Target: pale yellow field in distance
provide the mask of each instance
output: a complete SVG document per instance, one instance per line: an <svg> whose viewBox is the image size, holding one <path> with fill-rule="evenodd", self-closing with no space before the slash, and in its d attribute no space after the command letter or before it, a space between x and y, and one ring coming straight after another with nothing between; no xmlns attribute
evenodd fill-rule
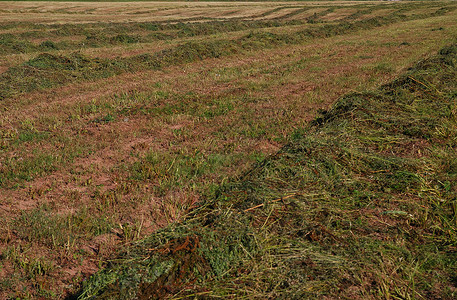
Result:
<svg viewBox="0 0 457 300"><path fill-rule="evenodd" d="M358 2L343 1L339 2L297 2L133 2L32 2L1 2L0 7L0 19L4 22L37 22L49 24L55 23L60 24L70 23L109 22L137 22L178 20L199 17L209 17L217 19L222 19L240 18L251 19L272 9L285 8L277 12L264 17L264 19L279 17L297 8L287 8L307 5L318 6L334 5L349 6ZM375 0L367 3L377 3Z"/></svg>

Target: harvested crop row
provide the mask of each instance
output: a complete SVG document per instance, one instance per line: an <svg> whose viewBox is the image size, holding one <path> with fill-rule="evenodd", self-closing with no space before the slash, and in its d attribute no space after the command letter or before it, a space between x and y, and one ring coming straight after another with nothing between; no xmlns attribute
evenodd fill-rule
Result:
<svg viewBox="0 0 457 300"><path fill-rule="evenodd" d="M4 73L0 75L0 100L12 97L38 89L44 89L63 85L76 80L91 80L99 78L105 78L125 72L162 68L166 66L190 62L207 58L215 58L243 52L290 44L298 44L307 39L311 38L328 37L346 34L360 30L366 30L398 22L434 17L442 15L454 10L456 7L445 7L435 12L407 17L393 13L388 16L383 16L351 22L344 22L305 29L289 34L277 34L265 32L252 33L235 40L218 40L207 42L189 42L171 49L167 49L155 54L144 54L132 57L113 59L91 58L85 57L79 53L74 53L69 56L62 56L44 53L19 66L10 68Z"/></svg>
<svg viewBox="0 0 457 300"><path fill-rule="evenodd" d="M298 25L303 25L307 23L326 23L322 18L330 13L338 15L338 7L332 7L310 15L304 19L294 19L294 16L310 10L312 6L294 10L289 14L269 20L264 18L259 19L231 18L227 20L215 20L196 22L156 22L88 24L36 25L33 30L24 29L20 32L9 32L0 34L0 54L33 53L43 51L70 50L107 47L130 44L149 43L160 40L172 40L181 38L240 31L253 30L263 28L280 27ZM388 6L378 5L365 9L355 10L355 12L345 17L341 17L341 21L357 21L360 17L369 18L371 14L379 10L385 10L390 14L403 14L415 9L415 5ZM437 10L436 6L430 6L431 9ZM409 15L418 18L416 14ZM73 37L70 41L69 37Z"/></svg>

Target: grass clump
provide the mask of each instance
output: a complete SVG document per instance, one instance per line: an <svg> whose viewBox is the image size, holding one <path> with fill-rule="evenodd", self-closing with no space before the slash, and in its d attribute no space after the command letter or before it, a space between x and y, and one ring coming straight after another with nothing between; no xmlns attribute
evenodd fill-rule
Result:
<svg viewBox="0 0 457 300"><path fill-rule="evenodd" d="M14 53L24 53L36 50L36 47L31 43L25 40L18 39L15 35L11 34L0 34L0 54L2 55Z"/></svg>
<svg viewBox="0 0 457 300"><path fill-rule="evenodd" d="M457 97L457 44L443 49L435 56L419 63L398 79L372 92L350 94L340 99L329 111L325 111L308 126L292 133L288 144L276 154L260 162L241 177L222 186L188 214L186 220L169 226L127 247L84 284L78 299L98 298L109 299L181 297L315 298L326 297L391 298L454 298L457 292L455 250L457 243L457 188L455 184L457 177Z"/></svg>

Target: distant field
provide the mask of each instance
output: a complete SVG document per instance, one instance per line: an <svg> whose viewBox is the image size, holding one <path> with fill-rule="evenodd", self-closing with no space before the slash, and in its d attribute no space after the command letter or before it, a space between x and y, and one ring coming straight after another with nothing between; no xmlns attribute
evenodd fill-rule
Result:
<svg viewBox="0 0 457 300"><path fill-rule="evenodd" d="M211 1L193 2L162 2L158 1L148 2L28 2L3 2L0 16L7 21L16 21L41 22L50 24L77 23L84 23L100 21L105 22L129 22L162 21L169 22L190 19L231 19L238 18L251 19L255 18L268 19L277 18L306 7L339 5L344 6L351 6L358 3L356 2L299 2L224 2ZM375 1L363 2L372 4L378 3Z"/></svg>
<svg viewBox="0 0 457 300"><path fill-rule="evenodd" d="M457 4L453 2L338 2L331 2L65 2L0 2L0 298L62 298L78 289L82 280L97 271L105 260L122 247L140 239L172 222L179 221L202 199L213 196L219 185L241 175L255 163L276 152L289 141L289 135L315 118L317 110L325 110L343 94L371 90L390 81L418 61L429 56L457 38Z"/></svg>

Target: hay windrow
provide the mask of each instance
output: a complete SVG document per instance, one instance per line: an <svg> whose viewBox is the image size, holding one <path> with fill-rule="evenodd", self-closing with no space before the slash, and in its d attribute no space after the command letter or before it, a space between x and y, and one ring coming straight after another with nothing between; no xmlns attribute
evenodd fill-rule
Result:
<svg viewBox="0 0 457 300"><path fill-rule="evenodd" d="M250 298L280 298L289 299L330 297L381 298L432 298L450 299L456 296L457 194L457 43L443 49L435 56L420 62L400 78L372 92L350 94L343 97L328 111L323 112L309 126L296 130L290 137L290 142L277 153L261 162L241 177L221 186L216 193L189 214L186 220L163 229L148 237L127 247L84 284L78 299L128 299L245 297Z"/></svg>
<svg viewBox="0 0 457 300"><path fill-rule="evenodd" d="M37 90L42 90L58 87L72 82L92 80L111 77L122 73L164 68L164 67L202 60L208 58L217 58L250 51L281 46L298 44L311 38L326 38L334 36L347 34L361 30L367 30L395 23L441 16L456 9L456 6L446 5L440 9L429 13L415 14L408 16L404 15L401 10L393 12L386 16L378 16L361 20L343 20L334 24L325 24L315 27L307 27L296 32L279 34L261 31L253 31L237 39L220 39L208 41L188 42L154 53L147 53L128 57L106 58L94 58L86 57L77 50L69 55L44 52L20 65L10 67L6 72L0 74L0 100L14 97ZM250 23L244 23L244 27L238 23L234 24L229 23L218 26L212 23L196 25L180 25L183 30L181 34L190 36L203 34L208 31L230 31L232 26L236 29L252 29L281 26L285 24L271 22L263 23L259 22ZM24 49L24 53L32 50L49 51L59 47L50 41L46 41L35 47L27 41L19 41L12 34L0 35L0 44L5 44L16 49ZM126 44L139 42L140 38L123 33L107 38L103 33L87 33L87 39L84 43L115 43ZM13 46L21 42L21 46Z"/></svg>

